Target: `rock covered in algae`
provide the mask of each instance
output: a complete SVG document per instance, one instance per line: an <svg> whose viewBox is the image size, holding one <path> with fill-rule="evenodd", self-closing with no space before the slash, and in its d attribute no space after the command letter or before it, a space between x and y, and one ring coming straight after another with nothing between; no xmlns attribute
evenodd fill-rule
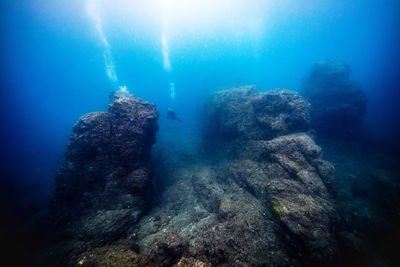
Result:
<svg viewBox="0 0 400 267"><path fill-rule="evenodd" d="M157 266L146 257L138 254L131 249L128 244L121 243L115 245L100 247L90 250L81 254L74 259L68 266L75 267L137 267L142 267L146 266L150 267Z"/></svg>
<svg viewBox="0 0 400 267"><path fill-rule="evenodd" d="M305 131L309 130L309 105L300 95L286 90L258 93L254 89L238 88L214 94L204 117L206 126L204 136L206 145L210 138L224 142L210 151L206 158L201 154L194 160L188 160L183 163L173 159L180 156L171 153L156 165L155 173L157 180L164 179L164 187L151 209L135 224L132 215L132 209L119 204L132 202L115 201L112 205L115 209L102 210L79 216L79 223L71 224L79 227L83 237L90 237L90 244L101 245L99 249L91 249L74 259L74 264L97 264L112 259L128 266L145 262L162 266L292 266L321 264L335 256L337 246L332 230L332 217L335 207L326 186L327 176L331 182L334 168L322 158L322 151ZM129 240L135 245L124 250L104 249L104 243L111 241L110 237ZM133 175L132 181L148 181L139 179L145 165L140 165L134 169L139 174ZM99 136L97 129L94 134L96 144L106 142ZM140 197L139 190L135 189L131 195ZM116 200L121 197L120 191L114 191ZM227 135L229 129L233 129L235 134ZM93 193L102 192L100 185ZM113 181L118 186L123 179ZM131 186L123 188L143 188Z"/></svg>
<svg viewBox="0 0 400 267"><path fill-rule="evenodd" d="M245 86L226 90L224 90L213 93L209 98L205 110L206 110L204 130L204 137L207 147L212 148L218 147L227 140L266 140L277 136L294 132L305 131L309 130L310 117L309 108L309 103L303 98L295 92L281 89L259 93L254 86Z"/></svg>
<svg viewBox="0 0 400 267"><path fill-rule="evenodd" d="M144 216L132 233L130 238L136 242L140 253L148 256L161 265L168 266L175 264L183 257L190 258L215 266L308 266L314 264L322 264L336 255L337 247L334 234L331 230L335 206L325 184L325 179L334 172L334 167L322 159L322 150L305 131L309 129L309 106L305 100L296 93L285 90L272 91L268 94L260 93L247 87L223 91L212 95L209 100L204 118L205 124L204 143L207 145L216 140L223 143L210 149L206 160L199 159L179 165L172 159L173 167L165 160L157 170L157 175L169 181L159 199L160 205ZM296 113L297 118L292 120L290 112ZM267 105L257 106L258 100ZM229 135L229 129L234 131L234 135Z"/></svg>
<svg viewBox="0 0 400 267"><path fill-rule="evenodd" d="M173 266L174 267L210 267L210 265L194 258L190 257L183 257L179 260L180 261Z"/></svg>
<svg viewBox="0 0 400 267"><path fill-rule="evenodd" d="M206 130L212 133L204 136L224 143L223 152L228 152L232 160L229 168L230 174L240 186L253 194L265 205L264 209L277 215L276 219L284 226L280 231L288 233L283 242L295 244L298 255L307 255L310 260L327 259L335 257L337 250L335 235L331 231L335 207L329 190L334 179L334 167L328 162L322 159L322 150L306 132L310 126L309 103L296 93L285 90L274 90L263 93L257 93L254 88L236 88L215 93L208 104L208 108L214 106L209 113L211 117L207 122L211 124ZM231 129L235 134L230 139L225 136ZM243 114L241 118L236 114Z"/></svg>
<svg viewBox="0 0 400 267"><path fill-rule="evenodd" d="M52 202L52 211L55 220L69 238L86 242L92 245L101 245L109 241L117 239L124 235L127 229L132 226L144 210L147 201L146 196L150 182L148 164L151 148L155 140L155 135L158 128L156 107L152 104L141 100L128 93L122 92L117 92L112 95L107 112L95 112L84 115L78 120L73 129L66 149L64 162L56 176L55 193Z"/></svg>
<svg viewBox="0 0 400 267"><path fill-rule="evenodd" d="M324 259L327 260L335 257L338 249L335 235L331 230L334 218L335 205L325 183L325 179L329 178L321 171L328 167L333 172L333 166L322 159L321 150L308 135L301 133L281 136L268 141L259 141L259 148L265 155L265 159L245 159L241 158L232 162L229 168L229 176L233 177L240 186L251 192L263 203L265 209L275 214L275 222L279 222L278 231L286 234L283 242L288 246L288 252L293 257L301 257L312 262Z"/></svg>

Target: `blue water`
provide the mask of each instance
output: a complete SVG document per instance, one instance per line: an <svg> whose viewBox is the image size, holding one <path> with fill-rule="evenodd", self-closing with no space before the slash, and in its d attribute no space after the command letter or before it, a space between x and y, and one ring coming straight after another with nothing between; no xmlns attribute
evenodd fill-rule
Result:
<svg viewBox="0 0 400 267"><path fill-rule="evenodd" d="M55 172L61 162L70 131L78 117L88 112L107 109L109 93L121 85L127 86L128 90L137 96L156 104L161 115L160 136L169 129L171 122L164 119L167 107L173 107L185 122L178 127L195 129L199 126L198 113L208 93L218 89L247 84L254 84L261 90L280 88L298 90L302 80L309 72L313 63L326 58L338 59L347 62L352 68L351 78L361 85L368 96L368 106L365 120L366 128L374 135L386 142L398 143L399 127L400 56L398 52L400 45L400 2L396 0L311 1L248 1L247 5L242 3L231 17L229 7L223 7L227 12L217 13L217 18L205 14L192 25L189 15L187 25L181 21L170 24L168 31L168 46L171 71L164 69L161 37L162 31L161 20L152 13L148 14L142 10L152 9L136 0L129 17L129 10L120 16L117 8L102 13L102 29L107 39L119 84L112 83L105 72L104 53L105 49L93 22L88 16L84 1L66 1L32 0L19 1L3 0L0 5L1 35L0 109L1 119L1 160L2 180L25 183L51 183ZM175 82L176 97L171 100L169 82ZM128 1L117 2L113 6L122 5Z"/></svg>

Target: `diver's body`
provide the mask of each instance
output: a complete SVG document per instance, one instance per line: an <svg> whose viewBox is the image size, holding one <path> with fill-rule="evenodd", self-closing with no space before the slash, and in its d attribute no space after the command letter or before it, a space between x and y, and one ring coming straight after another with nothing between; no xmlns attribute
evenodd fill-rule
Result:
<svg viewBox="0 0 400 267"><path fill-rule="evenodd" d="M173 120L179 120L177 121L183 122L182 119L181 119L178 117L173 109L168 108L167 113L167 118Z"/></svg>

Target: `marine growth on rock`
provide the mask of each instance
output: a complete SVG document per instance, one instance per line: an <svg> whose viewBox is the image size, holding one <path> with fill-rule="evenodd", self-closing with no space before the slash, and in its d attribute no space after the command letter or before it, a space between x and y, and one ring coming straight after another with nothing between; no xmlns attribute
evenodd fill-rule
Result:
<svg viewBox="0 0 400 267"><path fill-rule="evenodd" d="M56 178L56 190L53 201L53 213L61 228L69 236L62 246L72 260L73 264L83 266L139 266L145 264L159 266L273 266L311 264L334 258L337 253L337 244L331 228L335 206L326 184L333 179L334 167L322 158L322 149L314 143L308 132L310 128L310 104L297 93L286 90L273 90L261 93L253 87L240 87L213 93L208 99L204 115L203 142L206 153L200 153L181 164L170 155L152 163L155 184L163 179L169 182L158 195L151 192L150 184L149 158L157 127L157 113L154 105L143 101L127 93L117 92L112 98L108 112L96 112L82 116L74 127L65 155L65 160Z"/></svg>

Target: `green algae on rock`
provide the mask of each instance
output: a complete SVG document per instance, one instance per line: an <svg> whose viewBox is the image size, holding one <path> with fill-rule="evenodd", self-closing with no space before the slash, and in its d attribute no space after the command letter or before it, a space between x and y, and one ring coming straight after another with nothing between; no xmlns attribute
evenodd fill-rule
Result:
<svg viewBox="0 0 400 267"><path fill-rule="evenodd" d="M138 254L131 250L128 244L122 244L113 245L109 246L101 247L90 250L79 255L70 265L72 267L80 267L78 266L87 267L126 267L157 266L146 257Z"/></svg>
<svg viewBox="0 0 400 267"><path fill-rule="evenodd" d="M282 204L282 203L276 200L271 200L271 204L276 214L280 217L284 216L287 212L287 210Z"/></svg>

